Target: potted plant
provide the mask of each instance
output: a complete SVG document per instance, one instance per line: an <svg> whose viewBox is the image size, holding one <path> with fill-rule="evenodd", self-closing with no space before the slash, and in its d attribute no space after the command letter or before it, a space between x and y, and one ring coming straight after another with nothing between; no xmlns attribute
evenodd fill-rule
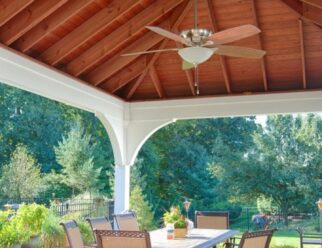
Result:
<svg viewBox="0 0 322 248"><path fill-rule="evenodd" d="M17 223L17 227L21 229L22 230L29 230L30 234L30 238L28 242L24 243L21 248L34 248L40 245L40 236L42 228L43 223L47 216L49 211L44 205L40 205L33 203L35 204L30 204L28 205L22 204L19 208L16 215L15 220Z"/></svg>
<svg viewBox="0 0 322 248"><path fill-rule="evenodd" d="M168 211L164 213L163 218L165 224L174 224L174 234L175 238L182 238L186 236L187 234L187 226L188 224L185 218L181 213L181 211L179 207L171 207L170 211L168 213Z"/></svg>

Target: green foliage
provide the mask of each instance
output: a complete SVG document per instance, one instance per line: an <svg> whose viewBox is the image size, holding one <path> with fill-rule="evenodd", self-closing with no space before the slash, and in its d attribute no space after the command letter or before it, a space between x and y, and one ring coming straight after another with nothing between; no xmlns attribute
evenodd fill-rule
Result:
<svg viewBox="0 0 322 248"><path fill-rule="evenodd" d="M42 226L48 215L48 211L49 211L44 205L40 205L33 203L35 204L22 204L17 211L14 221L17 226L18 229L30 231L31 235L38 235L40 234L42 230Z"/></svg>
<svg viewBox="0 0 322 248"><path fill-rule="evenodd" d="M64 247L65 238L65 234L63 229L61 225L59 224L60 222L59 218L52 212L50 210L44 221L42 225L41 234L41 247L46 248L57 248Z"/></svg>
<svg viewBox="0 0 322 248"><path fill-rule="evenodd" d="M33 157L29 154L26 147L22 145L18 145L16 149L13 154L9 164L5 165L2 169L2 176L0 182L1 190L3 196L16 199L22 199L31 198L37 196L41 186L40 169Z"/></svg>
<svg viewBox="0 0 322 248"><path fill-rule="evenodd" d="M113 192L112 184L114 175L113 170L113 154L111 145L107 134L104 127L94 114L27 92L4 84L0 83L0 164L0 168L9 163L13 153L18 144L24 144L32 156L38 161L41 172L46 174L52 171L60 173L62 168L56 160L54 148L58 143L62 136L67 134L77 121L83 128L86 135L90 135L96 144L93 154L93 162L95 169L102 168L98 178L98 186L95 190L107 196L111 197ZM44 188L41 197L50 197L53 193L58 197L68 197L72 195L72 190L61 187L56 187L50 188L49 186ZM9 197L7 196L0 193L0 197ZM46 180L47 186L49 181ZM49 185L53 186L54 182Z"/></svg>
<svg viewBox="0 0 322 248"><path fill-rule="evenodd" d="M17 244L21 244L28 240L30 236L30 233L22 228L17 228L17 225L16 227L15 222L8 222L2 226L0 230L0 247L6 248L10 248L13 245Z"/></svg>
<svg viewBox="0 0 322 248"><path fill-rule="evenodd" d="M141 230L153 230L156 226L154 223L154 214L150 206L146 200L144 198L142 191L139 187L140 186L135 186L133 190L132 188L130 200L130 208L136 213L139 224Z"/></svg>
<svg viewBox="0 0 322 248"><path fill-rule="evenodd" d="M181 213L181 211L179 207L177 205L176 207L172 207L171 206L170 211L166 211L163 216L163 220L165 224L169 224L167 223L174 224L175 229L176 228L185 228L187 227L187 223L184 216Z"/></svg>
<svg viewBox="0 0 322 248"><path fill-rule="evenodd" d="M83 129L78 122L62 140L55 149L57 160L62 167L63 167L62 172L65 177L66 184L70 187L75 191L76 190L79 192L89 191L93 191L97 187L98 183L98 178L100 174L101 170L100 168L94 168L93 157L94 152L95 148L95 144L92 143L92 139L90 135L85 134Z"/></svg>

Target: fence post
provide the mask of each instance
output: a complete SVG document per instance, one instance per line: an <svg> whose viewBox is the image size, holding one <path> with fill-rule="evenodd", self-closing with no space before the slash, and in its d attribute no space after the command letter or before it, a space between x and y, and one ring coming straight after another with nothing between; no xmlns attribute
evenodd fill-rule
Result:
<svg viewBox="0 0 322 248"><path fill-rule="evenodd" d="M246 211L247 225L247 229L249 232L250 228L249 217L249 209L247 206Z"/></svg>

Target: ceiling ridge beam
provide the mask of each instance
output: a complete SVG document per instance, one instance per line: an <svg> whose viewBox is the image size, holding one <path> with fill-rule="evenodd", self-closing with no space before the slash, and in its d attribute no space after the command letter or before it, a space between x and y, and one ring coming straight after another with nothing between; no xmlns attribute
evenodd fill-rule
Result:
<svg viewBox="0 0 322 248"><path fill-rule="evenodd" d="M36 25L55 11L69 0L50 0L42 1L44 0L39 0L34 2L20 12L13 18L0 28L0 38L1 42L7 45L10 45Z"/></svg>
<svg viewBox="0 0 322 248"><path fill-rule="evenodd" d="M19 51L26 52L36 44L43 38L51 32L56 29L65 22L71 17L75 15L82 10L92 4L96 0L79 0L75 1L70 1L64 5L64 7L58 10L47 18L31 29L31 30L21 37L13 44L14 48L18 49Z"/></svg>
<svg viewBox="0 0 322 248"><path fill-rule="evenodd" d="M265 57L262 57L260 60L261 67L263 79L264 89L266 91L270 90L269 89L268 85L268 81L267 70L266 61ZM251 0L252 9L254 22L256 26L260 29L260 27L257 14L257 7L255 1L256 0ZM259 49L263 50L263 38L261 34L261 33L257 36L258 38Z"/></svg>
<svg viewBox="0 0 322 248"><path fill-rule="evenodd" d="M90 40L94 36L106 28L118 18L126 13L139 4L139 1L135 0L125 0L121 1L115 0L114 1L91 17L69 33L46 50L37 58L51 65L55 65L78 48Z"/></svg>
<svg viewBox="0 0 322 248"><path fill-rule="evenodd" d="M299 21L300 38L301 56L302 71L303 85L303 89L306 89L307 87L307 77L306 68L305 51L304 36L303 23L303 22L300 18Z"/></svg>
<svg viewBox="0 0 322 248"><path fill-rule="evenodd" d="M17 1L9 0L0 0L0 14L1 12L0 19L0 26L4 25L7 22L17 14L34 1L35 0L21 0Z"/></svg>
<svg viewBox="0 0 322 248"><path fill-rule="evenodd" d="M152 65L149 70L149 75L158 94L160 98L164 98L166 97L164 88L163 87L160 81L158 74L154 65Z"/></svg>
<svg viewBox="0 0 322 248"><path fill-rule="evenodd" d="M132 37L140 32L145 29L145 26L149 25L158 19L166 13L170 11L184 0L170 0L164 1L160 0L156 1L136 15L124 24L118 28L74 59L67 65L65 67L65 71L75 76L78 76L91 68L100 61L107 57L108 55L112 53L115 49L124 44Z"/></svg>
<svg viewBox="0 0 322 248"><path fill-rule="evenodd" d="M224 56L220 55L219 56L220 62L224 79L225 83L225 87L228 94L232 93L231 90L231 81L228 68L226 59ZM220 31L216 20L214 8L211 0L206 0L207 9L208 11L208 15L211 21L211 25L214 32L218 32Z"/></svg>
<svg viewBox="0 0 322 248"><path fill-rule="evenodd" d="M170 30L173 32L177 29L192 6L192 1L188 0L187 0L182 4L184 5L183 10L181 5L177 7L174 11L172 15L173 20L172 21ZM152 57L147 66L146 70L144 70L140 76L136 81L133 86L128 89L126 93L126 98L127 100L131 98L135 92L138 87L139 87L151 66L153 66L156 61L159 57L161 53L154 53ZM160 49L164 49L168 43L168 39L164 39L159 48Z"/></svg>

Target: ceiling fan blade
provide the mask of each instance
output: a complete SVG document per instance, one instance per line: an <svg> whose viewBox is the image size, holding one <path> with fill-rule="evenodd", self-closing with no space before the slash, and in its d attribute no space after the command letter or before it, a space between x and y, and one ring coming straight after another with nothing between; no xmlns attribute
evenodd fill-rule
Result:
<svg viewBox="0 0 322 248"><path fill-rule="evenodd" d="M217 50L214 51L215 54L228 56L235 57L251 58L258 59L263 57L266 53L266 52L267 51L250 48L235 46L221 45L216 46Z"/></svg>
<svg viewBox="0 0 322 248"><path fill-rule="evenodd" d="M162 52L173 51L177 51L180 49L178 48L169 48L169 49L153 50L138 52L128 53L120 55L123 56L133 56L146 54L155 53Z"/></svg>
<svg viewBox="0 0 322 248"><path fill-rule="evenodd" d="M237 27L232 28L216 33L208 37L208 40L212 40L213 41L217 44L224 44L229 43L243 39L257 34L261 32L261 30L256 27L256 26L248 24L249 25L244 25Z"/></svg>
<svg viewBox="0 0 322 248"><path fill-rule="evenodd" d="M184 60L183 59L182 66L182 70L187 70L191 69L195 67L195 65Z"/></svg>
<svg viewBox="0 0 322 248"><path fill-rule="evenodd" d="M146 28L160 35L173 40L177 42L179 42L188 46L192 45L184 39L178 35L167 30L163 29L159 27L151 26L146 26Z"/></svg>

